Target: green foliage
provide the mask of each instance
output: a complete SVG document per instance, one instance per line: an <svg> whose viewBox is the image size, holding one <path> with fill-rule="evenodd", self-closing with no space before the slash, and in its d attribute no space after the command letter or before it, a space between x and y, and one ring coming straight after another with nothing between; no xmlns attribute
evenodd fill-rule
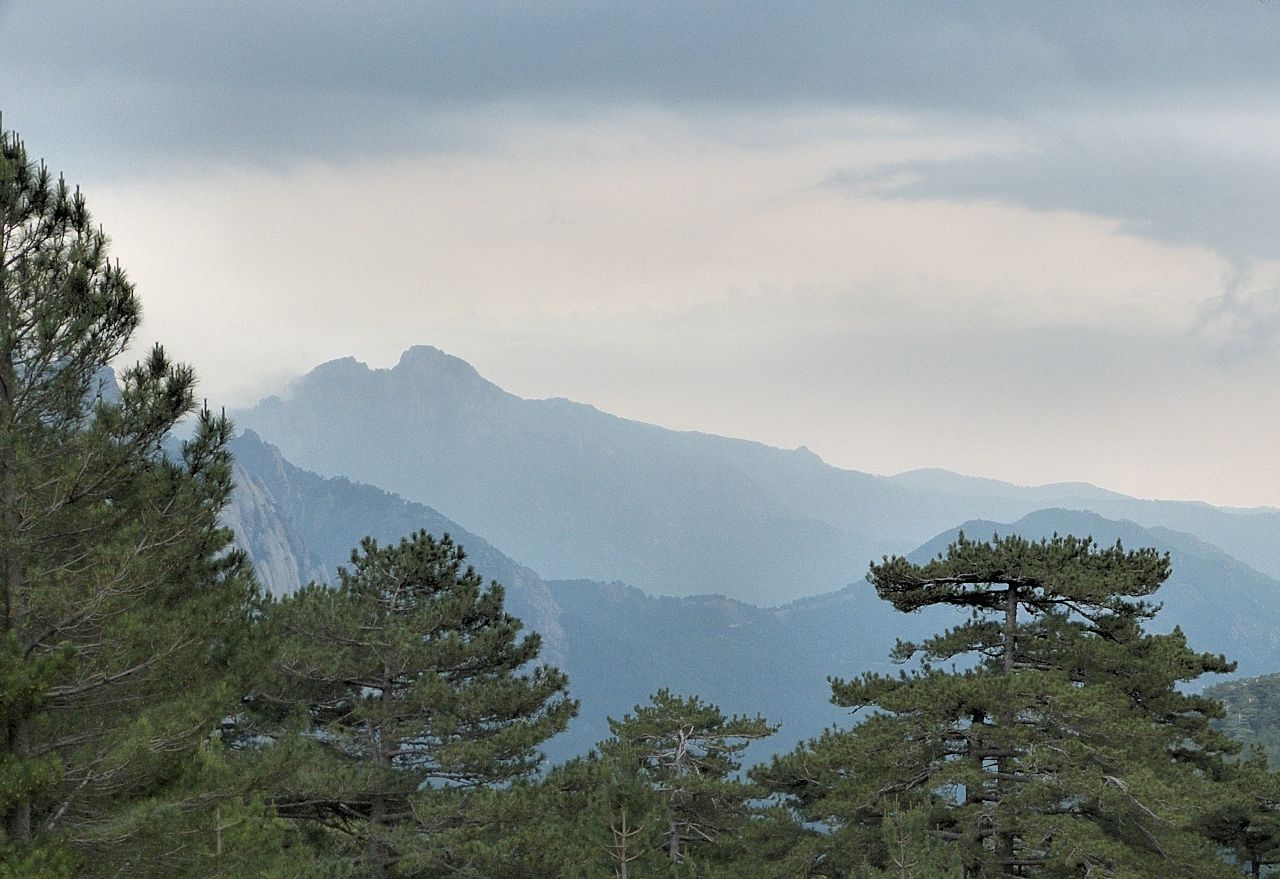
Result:
<svg viewBox="0 0 1280 879"><path fill-rule="evenodd" d="M0 844L0 879L71 879L74 875L71 858L59 841L46 839L39 842L18 846L8 843Z"/></svg>
<svg viewBox="0 0 1280 879"><path fill-rule="evenodd" d="M885 866L877 867L867 863L855 868L850 879L963 879L963 865L957 851L943 842L932 833L933 817L927 809L890 807L881 822L879 838L872 858Z"/></svg>
<svg viewBox="0 0 1280 879"><path fill-rule="evenodd" d="M689 863L691 874L703 850L716 850L733 838L750 816L748 802L757 793L752 786L734 778L740 767L740 755L751 741L769 736L777 729L762 718L725 717L717 706L702 702L697 696L681 698L664 689L653 695L649 705L639 706L621 719L608 721L614 737L599 746L604 759L623 767L634 767L657 794L662 806L662 849L673 864Z"/></svg>
<svg viewBox="0 0 1280 879"><path fill-rule="evenodd" d="M1247 867L1252 875L1261 876L1270 867L1280 866L1280 776L1268 770L1266 753L1260 745L1254 745L1247 759L1223 767L1215 799L1202 811L1202 831L1219 846L1230 852L1237 864Z"/></svg>
<svg viewBox="0 0 1280 879"><path fill-rule="evenodd" d="M314 584L269 606L268 620L279 650L251 700L260 716L275 721L278 731L293 728L300 759L297 771L272 800L281 815L340 831L326 836L333 861L342 860L363 875L393 876L406 864L419 871L431 860L434 833L446 831L471 804L465 789L514 781L538 767L537 745L564 728L577 706L566 695L567 679L556 669L533 665L541 646L537 635L519 636L520 622L503 611L503 590L496 582L486 587L447 535L438 540L423 531L387 547L367 538L333 589Z"/></svg>
<svg viewBox="0 0 1280 879"><path fill-rule="evenodd" d="M908 611L938 603L969 608L970 620L920 644L899 644L896 659L921 658L920 670L895 676L868 674L851 681L832 681L834 703L875 710L862 724L846 732L833 730L756 774L809 820L825 822L836 831L824 843L824 862L846 871L858 868L859 851L880 851L870 866L889 871L891 853L877 842L884 824L903 808L927 816L928 833L950 844L969 876L1149 876L1156 870L1170 876L1225 876L1225 868L1198 826L1235 744L1209 726L1221 710L1210 700L1180 693L1174 685L1232 667L1222 658L1190 651L1182 634L1148 635L1140 626L1155 610L1145 601L1168 575L1168 560L1148 550L1097 549L1087 540L1057 537L1036 543L1013 537L976 544L961 537L945 556L921 566L896 557L872 568L869 578L881 596ZM966 671L941 671L938 665L967 659Z"/></svg>
<svg viewBox="0 0 1280 879"><path fill-rule="evenodd" d="M438 828L432 830L434 865L420 875L499 877L546 876L561 879L596 879L600 877L718 877L791 875L781 866L796 840L808 834L787 813L752 802L756 788L735 778L739 754L747 741L770 733L773 728L758 718L729 717L695 697L679 698L663 690L626 718L611 722L617 734L588 755L552 769L539 779L523 780L503 790L482 790L470 795L453 830ZM673 831L678 834L675 859L671 850ZM683 747L679 764L671 761ZM446 865L441 852L453 858Z"/></svg>
<svg viewBox="0 0 1280 879"><path fill-rule="evenodd" d="M1280 674L1272 674L1249 679L1228 681L1205 689L1206 696L1222 703L1225 714L1218 724L1223 731L1248 745L1258 744L1264 748L1272 765L1280 765Z"/></svg>
<svg viewBox="0 0 1280 879"><path fill-rule="evenodd" d="M29 861L31 871L73 868L76 875L178 875L187 849L168 840L169 861L159 864L139 841L158 832L187 794L177 783L219 718L234 706L239 688L231 671L247 642L256 594L251 571L216 520L231 491L228 422L203 411L196 415L193 437L178 449L168 439L173 428L194 411L192 370L170 362L159 347L124 374L118 400L112 398L104 370L125 348L140 316L134 290L122 269L108 260L108 239L93 222L82 196L28 157L19 139L7 131L0 136L0 801L8 863Z"/></svg>

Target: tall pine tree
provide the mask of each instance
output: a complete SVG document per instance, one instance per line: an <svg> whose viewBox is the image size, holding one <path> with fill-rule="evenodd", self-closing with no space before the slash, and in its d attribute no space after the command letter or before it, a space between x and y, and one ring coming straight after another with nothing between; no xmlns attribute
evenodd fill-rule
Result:
<svg viewBox="0 0 1280 879"><path fill-rule="evenodd" d="M309 753L289 786L274 799L281 815L338 829L326 854L332 865L345 864L359 876L389 877L424 873L439 863L434 831L453 829L469 788L513 781L529 774L541 761L536 746L564 728L576 709L562 672L534 664L541 646L537 634L519 637L521 623L503 610L504 591L496 582L486 587L452 539L420 532L387 547L367 538L340 574L337 588L312 584L269 608L280 651L252 701L261 713L297 722Z"/></svg>
<svg viewBox="0 0 1280 879"><path fill-rule="evenodd" d="M166 441L177 422L194 412L192 370L170 362L159 347L124 375L119 395L104 392L104 370L125 349L139 321L139 302L123 270L108 260L107 238L91 219L82 196L29 157L15 134L0 134L0 611L0 811L7 860L73 866L79 874L146 875L136 841L157 826L157 815L177 807L167 791L230 701L228 661L253 599L252 575L216 519L231 490L227 421L201 411L191 440L167 454ZM40 854L61 846L63 856Z"/></svg>
<svg viewBox="0 0 1280 879"><path fill-rule="evenodd" d="M605 761L631 762L657 794L661 807L660 845L671 865L691 864L688 873L693 876L692 863L708 852L707 860L713 860L725 843L737 837L752 814L748 802L756 794L752 786L737 778L742 753L751 742L770 736L778 729L760 717L725 716L718 707L695 696L681 698L664 689L653 694L648 705L639 706L622 718L608 720L613 737L598 746Z"/></svg>
<svg viewBox="0 0 1280 879"><path fill-rule="evenodd" d="M1231 875L1199 828L1224 760L1237 746L1209 725L1219 708L1210 700L1180 692L1176 685L1234 667L1221 657L1193 652L1180 632L1154 636L1141 630L1156 610L1147 600L1169 575L1169 559L1151 550L1099 549L1090 540L1068 537L1034 542L1015 537L975 543L961 536L945 555L921 566L896 556L872 567L869 577L880 596L906 612L933 605L951 605L971 612L968 621L921 644L899 644L896 659L920 658L920 670L896 677L870 673L852 681L833 681L834 703L876 711L850 731L833 731L759 772L776 790L787 794L804 817L837 827L821 857L853 867L861 852L872 852L877 867L890 867L880 828L897 808L913 809L933 837L951 844L971 877L1110 877Z"/></svg>

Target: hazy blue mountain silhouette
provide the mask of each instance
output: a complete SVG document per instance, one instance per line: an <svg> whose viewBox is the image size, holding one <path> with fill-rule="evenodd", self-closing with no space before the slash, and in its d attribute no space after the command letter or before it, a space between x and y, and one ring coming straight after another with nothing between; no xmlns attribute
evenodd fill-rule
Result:
<svg viewBox="0 0 1280 879"><path fill-rule="evenodd" d="M1141 501L1078 483L1025 488L938 471L917 471L888 478L829 466L807 449L783 450L748 441L668 429L628 420L564 399L528 400L507 393L457 358L426 346L410 348L393 369L373 369L351 358L324 363L292 385L287 396L271 397L234 416L239 424L254 430L302 468L378 485L433 507L484 535L549 578L619 579L660 594L720 593L766 606L832 590L860 577L871 558L911 549L959 521L976 518L1010 521L1045 506L1091 510L1109 517L1189 531L1271 575L1280 575L1280 510L1233 511L1196 503Z"/></svg>
<svg viewBox="0 0 1280 879"><path fill-rule="evenodd" d="M419 528L452 535L466 547L478 572L507 586L509 609L545 637L544 659L565 669L583 709L569 730L546 749L555 760L581 752L607 734L606 717L620 716L660 687L698 694L734 712L760 713L785 725L779 735L755 750L756 756L784 748L847 716L829 703L828 675L848 677L870 670L893 671L887 654L896 638L915 639L960 620L955 612L940 610L907 615L894 612L864 581L777 607L760 607L720 595L663 597L617 582L545 580L482 538L429 507L348 479L322 477L291 465L277 449L249 432L234 441L238 489L227 521L236 528L238 542L254 556L266 586L281 594L310 579L328 580L366 532L388 541ZM1183 625L1197 648L1221 651L1242 660L1242 674L1276 669L1275 632L1280 631L1280 584L1192 536L1063 510L1043 510L1010 525L974 520L961 527L973 538L1015 532L1034 538L1054 531L1088 534L1105 543L1120 538L1131 547L1154 545L1173 553L1174 575L1161 597L1166 606L1156 626ZM912 556L926 558L945 548L957 529L951 529L920 547Z"/></svg>

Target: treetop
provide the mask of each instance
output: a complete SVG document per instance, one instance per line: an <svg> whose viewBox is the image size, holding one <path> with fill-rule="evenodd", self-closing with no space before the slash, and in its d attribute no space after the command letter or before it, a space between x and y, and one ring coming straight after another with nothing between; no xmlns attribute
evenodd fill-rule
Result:
<svg viewBox="0 0 1280 879"><path fill-rule="evenodd" d="M1089 605L1115 609L1122 598L1141 598L1153 594L1170 574L1169 556L1154 549L1125 550L1120 542L1108 548L1097 547L1091 537L1059 536L1033 541L1017 535L994 535L990 542L972 541L961 532L945 553L923 564L916 564L901 556L886 556L880 564L872 563L866 579L874 585L878 595L902 611L911 611L937 603L988 609L1002 608L1011 589L1023 602L1044 609L1058 605ZM1151 611L1144 603L1123 602L1129 610Z"/></svg>

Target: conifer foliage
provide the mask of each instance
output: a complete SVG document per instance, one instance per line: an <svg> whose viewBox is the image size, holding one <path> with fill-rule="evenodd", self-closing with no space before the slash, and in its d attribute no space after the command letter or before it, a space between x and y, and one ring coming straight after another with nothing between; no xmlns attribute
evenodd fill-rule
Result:
<svg viewBox="0 0 1280 879"><path fill-rule="evenodd" d="M736 836L752 813L747 802L753 795L752 787L734 777L741 767L741 754L750 743L773 734L777 728L759 717L725 716L718 707L693 696L682 698L663 688L652 696L649 705L639 706L619 720L609 719L612 738L599 746L604 759L633 764L654 791L661 806L660 846L669 861L676 865L699 858L698 853Z"/></svg>
<svg viewBox="0 0 1280 879"><path fill-rule="evenodd" d="M854 681L833 681L833 702L851 708L875 708L875 712L851 732L831 732L760 773L777 789L790 795L803 816L842 828L828 840L831 857L850 856L852 846L880 852L874 860L887 867L889 853L881 844L878 831L890 814L905 807L926 816L929 834L952 845L970 877L1047 876L1215 876L1232 874L1197 827L1214 795L1213 781L1236 746L1208 723L1221 712L1211 700L1180 693L1174 685L1233 668L1223 658L1191 651L1179 631L1157 636L1141 631L1156 609L1147 601L1168 575L1168 559L1152 550L1099 549L1089 540L1069 537L1033 542L1014 536L976 543L961 536L945 555L921 566L896 557L872 566L869 578L881 596L903 611L944 603L971 611L970 620L920 644L898 644L896 659L921 658L920 670L897 677L869 673ZM938 667L955 661L966 671Z"/></svg>
<svg viewBox="0 0 1280 879"><path fill-rule="evenodd" d="M431 858L416 851L431 845L431 823L449 824L448 805L458 802L457 789L511 781L531 772L539 763L538 744L565 727L577 706L567 695L567 678L556 669L532 665L541 649L538 635L519 636L520 622L503 611L503 588L495 582L486 587L451 539L420 532L386 547L367 537L334 588L314 584L272 606L269 616L279 647L269 676L251 700L261 711L299 720L313 756L289 790L275 799L281 815L338 828L358 845L349 858L360 876L401 876L400 866Z"/></svg>
<svg viewBox="0 0 1280 879"><path fill-rule="evenodd" d="M29 159L16 135L0 134L0 613L0 810L6 863L41 864L40 870L74 869L78 875L143 875L139 838L161 826L164 810L180 809L172 789L230 695L224 686L233 644L245 631L254 588L245 557L228 549L230 537L216 519L231 490L227 421L199 412L193 437L177 451L163 449L173 427L194 410L192 370L170 362L159 347L124 375L118 398L104 370L124 350L140 318L133 287L120 267L108 261L108 239L93 222L82 195ZM192 847L170 839L169 856L177 863ZM173 876L174 863L154 865Z"/></svg>
<svg viewBox="0 0 1280 879"><path fill-rule="evenodd" d="M541 778L504 790L500 803L492 801L486 830L484 852L474 838L465 858L472 873L458 867L449 874L495 877L555 876L564 879L643 879L647 877L726 879L781 876L779 850L790 846L802 830L778 810L761 808L759 788L737 776L743 751L753 741L769 736L776 728L759 717L727 716L715 705L694 696L682 697L663 689L622 718L609 721L613 734L587 755L554 768Z"/></svg>

